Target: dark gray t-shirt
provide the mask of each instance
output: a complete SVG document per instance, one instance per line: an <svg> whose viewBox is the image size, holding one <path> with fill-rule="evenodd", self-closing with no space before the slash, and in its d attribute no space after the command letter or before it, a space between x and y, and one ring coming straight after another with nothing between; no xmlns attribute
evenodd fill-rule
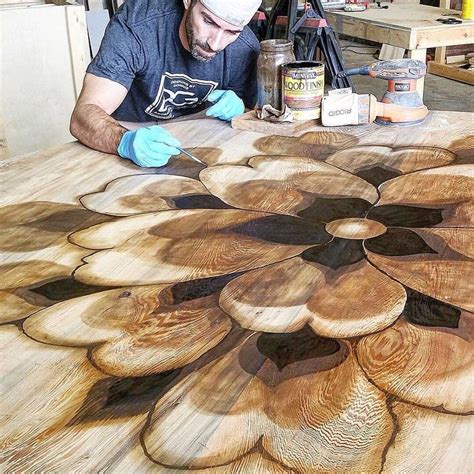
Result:
<svg viewBox="0 0 474 474"><path fill-rule="evenodd" d="M202 110L207 97L214 89L231 89L242 99L247 107L254 107L256 100L256 62L260 44L247 26L236 40L208 62L200 62L184 49L179 38L179 26L184 10L182 0L128 0L111 20L107 28L99 51L88 67L87 72L120 83L129 90L121 106L112 115L119 120L144 122L156 119L168 119Z"/></svg>

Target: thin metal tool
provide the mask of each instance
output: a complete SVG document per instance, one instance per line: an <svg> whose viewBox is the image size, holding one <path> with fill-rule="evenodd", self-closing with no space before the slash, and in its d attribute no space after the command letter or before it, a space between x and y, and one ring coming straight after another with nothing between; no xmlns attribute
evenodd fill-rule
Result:
<svg viewBox="0 0 474 474"><path fill-rule="evenodd" d="M435 21L445 24L461 24L462 22L462 20L454 18L440 18Z"/></svg>
<svg viewBox="0 0 474 474"><path fill-rule="evenodd" d="M184 154L195 161L200 163L206 166L207 166L207 164L189 152L184 149L180 147L175 147L177 148Z"/></svg>

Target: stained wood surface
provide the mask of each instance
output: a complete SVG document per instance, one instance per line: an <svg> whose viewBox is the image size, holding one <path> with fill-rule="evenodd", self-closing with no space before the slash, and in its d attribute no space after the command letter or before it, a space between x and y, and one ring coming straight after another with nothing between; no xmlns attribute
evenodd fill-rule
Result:
<svg viewBox="0 0 474 474"><path fill-rule="evenodd" d="M166 125L207 167L180 156L161 169L139 169L129 162L73 143L1 162L0 201L0 317L1 359L0 460L4 472L312 473L317 472L472 472L473 427L474 229L474 123L472 113L434 112L418 127L382 127L375 125L329 129L316 127L295 137L235 130L218 121L203 119Z"/></svg>

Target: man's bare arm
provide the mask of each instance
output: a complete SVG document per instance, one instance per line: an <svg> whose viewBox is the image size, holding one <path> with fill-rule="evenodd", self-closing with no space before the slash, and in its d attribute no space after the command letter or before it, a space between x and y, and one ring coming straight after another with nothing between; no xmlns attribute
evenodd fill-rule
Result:
<svg viewBox="0 0 474 474"><path fill-rule="evenodd" d="M86 74L82 90L74 110L71 118L70 129L71 134L81 142L93 149L107 153L116 154L119 143L126 129L119 124L111 115L123 101L127 93L127 89L120 84L108 79L98 77L91 74Z"/></svg>

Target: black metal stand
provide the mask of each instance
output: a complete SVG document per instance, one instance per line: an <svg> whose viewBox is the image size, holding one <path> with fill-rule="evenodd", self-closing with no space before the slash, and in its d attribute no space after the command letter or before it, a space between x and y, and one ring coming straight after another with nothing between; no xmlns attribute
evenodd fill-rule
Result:
<svg viewBox="0 0 474 474"><path fill-rule="evenodd" d="M331 83L337 88L351 87L354 91L353 83L350 77L338 77L338 74L344 71L344 62L338 40L334 31L329 24L320 0L308 0L307 4L311 6L298 17L298 0L279 0L275 6L270 17L266 38L272 38L275 34L275 28L278 23L278 19L286 14L286 27L285 36L294 42L295 56L297 60L313 60L317 48L319 48L324 56L326 68Z"/></svg>

